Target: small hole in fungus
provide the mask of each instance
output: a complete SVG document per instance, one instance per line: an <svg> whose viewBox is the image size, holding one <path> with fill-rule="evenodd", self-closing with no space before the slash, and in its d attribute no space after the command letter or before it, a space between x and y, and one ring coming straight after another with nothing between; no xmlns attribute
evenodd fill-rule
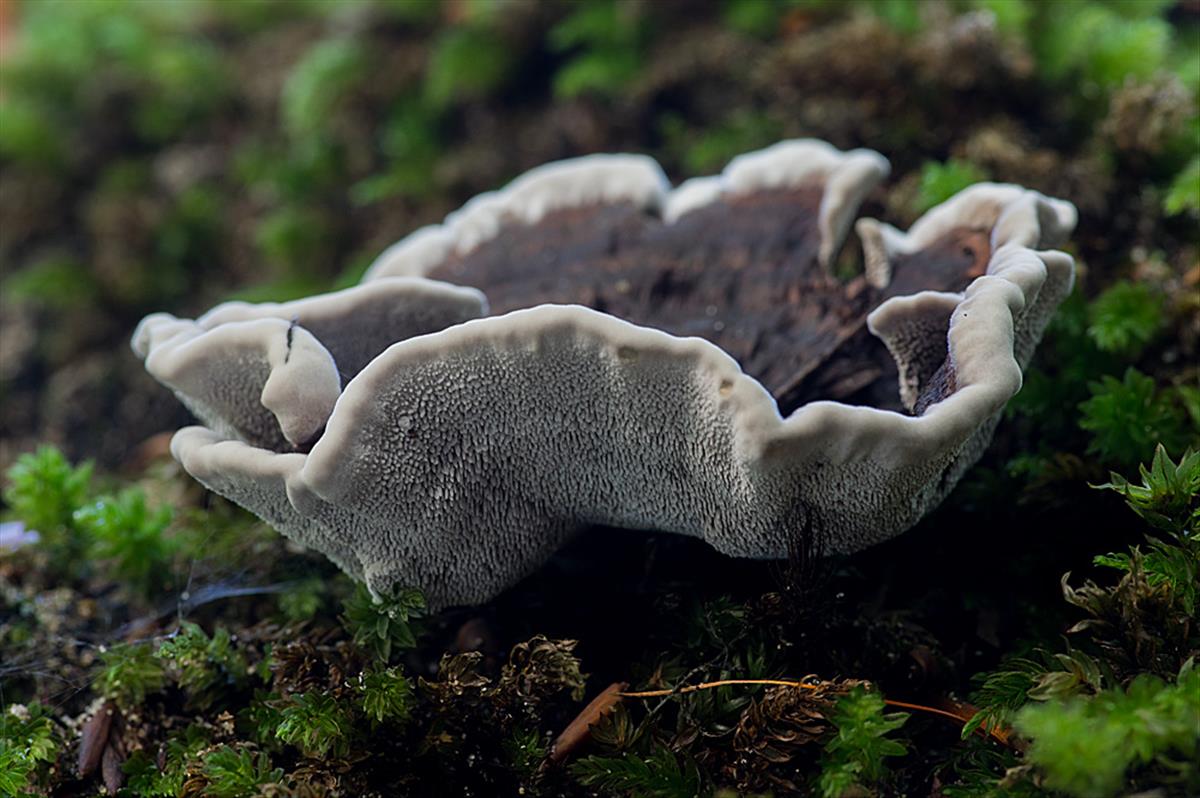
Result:
<svg viewBox="0 0 1200 798"><path fill-rule="evenodd" d="M719 387L719 394L723 397L727 397L732 394L733 386L732 381L728 380L722 380Z"/></svg>
<svg viewBox="0 0 1200 798"><path fill-rule="evenodd" d="M637 351L631 347L623 346L618 348L617 353L618 357L623 360L631 361L636 359L638 355Z"/></svg>

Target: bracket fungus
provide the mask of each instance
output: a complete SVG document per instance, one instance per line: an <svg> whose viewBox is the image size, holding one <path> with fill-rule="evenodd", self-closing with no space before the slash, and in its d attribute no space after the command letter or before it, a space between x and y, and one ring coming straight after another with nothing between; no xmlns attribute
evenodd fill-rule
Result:
<svg viewBox="0 0 1200 798"><path fill-rule="evenodd" d="M592 156L540 167L387 249L357 288L286 305L224 305L191 322L157 314L142 322L133 344L153 375L173 389L207 426L178 431L171 450L191 476L331 559L380 595L401 584L421 587L434 607L485 601L536 568L578 530L593 525L660 530L699 537L729 556L783 558L803 529L816 530L826 552L856 551L905 531L941 501L982 452L1050 317L1073 284L1072 258L1054 250L1075 226L1074 207L1013 185L973 186L920 218L906 233L872 220L858 220L866 273L844 283L830 269L865 195L888 174L883 156L803 139L738 157L718 176L691 180L672 190L657 163L642 156Z"/></svg>

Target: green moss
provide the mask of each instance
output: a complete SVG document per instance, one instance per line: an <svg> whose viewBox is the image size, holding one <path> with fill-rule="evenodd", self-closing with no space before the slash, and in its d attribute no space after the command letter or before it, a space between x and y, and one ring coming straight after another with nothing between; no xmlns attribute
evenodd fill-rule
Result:
<svg viewBox="0 0 1200 798"><path fill-rule="evenodd" d="M49 115L26 97L18 95L0 100L0 113L5 121L0 126L0 156L55 172L65 167L68 145L62 132L57 129Z"/></svg>
<svg viewBox="0 0 1200 798"><path fill-rule="evenodd" d="M327 693L312 691L290 697L280 709L279 722L274 734L280 741L298 748L307 756L322 757L341 757L349 754L353 727L353 719L342 705Z"/></svg>
<svg viewBox="0 0 1200 798"><path fill-rule="evenodd" d="M1130 367L1120 380L1108 375L1089 385L1092 397L1080 405L1081 417L1078 425L1092 434L1087 452L1099 455L1104 461L1132 467L1153 451L1156 444L1161 442L1172 449L1179 449L1188 435L1186 418L1174 391L1159 389L1152 378Z"/></svg>
<svg viewBox="0 0 1200 798"><path fill-rule="evenodd" d="M899 713L885 713L884 699L877 693L856 687L838 700L831 720L836 730L832 739L825 745L818 785L821 794L827 798L838 798L880 783L888 776L887 758L904 755L907 751L904 743L888 735L904 725L909 716Z"/></svg>
<svg viewBox="0 0 1200 798"><path fill-rule="evenodd" d="M27 707L14 704L6 705L0 715L0 795L30 795L43 794L39 787L44 785L50 766L56 762L61 752L62 745L59 741L48 709L39 704L35 703Z"/></svg>
<svg viewBox="0 0 1200 798"><path fill-rule="evenodd" d="M300 280L311 284L316 275L328 270L328 260L332 258L334 233L327 215L319 207L286 205L272 212L258 223L255 236L256 243L263 257L287 280Z"/></svg>
<svg viewBox="0 0 1200 798"><path fill-rule="evenodd" d="M369 74L369 60L360 42L352 38L335 38L321 41L315 44L293 68L286 81L281 97L281 110L285 127L289 134L297 138L327 133L339 107L356 84Z"/></svg>
<svg viewBox="0 0 1200 798"><path fill-rule="evenodd" d="M995 17L997 26L1002 32L1023 37L1028 33L1029 25L1035 14L1035 3L1030 0L973 0L972 7L991 12Z"/></svg>
<svg viewBox="0 0 1200 798"><path fill-rule="evenodd" d="M74 166L75 137L103 118L108 126L124 127L141 141L157 143L175 138L213 114L228 97L229 83L218 51L202 39L189 35L196 4L139 3L131 5L103 0L83 4L45 0L22 7L23 44L6 63L1 81L11 98L18 124L1 137L12 154L40 165L62 169ZM138 102L119 106L94 100L121 93L133 94ZM39 130L48 133L42 140L34 138Z"/></svg>
<svg viewBox="0 0 1200 798"><path fill-rule="evenodd" d="M39 534L39 548L48 553L54 570L60 573L73 573L80 569L85 559L83 555L87 545L86 539L76 525L74 515L87 501L91 492L92 466L89 462L73 467L58 449L50 446L43 446L33 453L20 456L6 474L6 486L3 496L13 515Z"/></svg>
<svg viewBox="0 0 1200 798"><path fill-rule="evenodd" d="M1134 484L1119 474L1110 473L1110 482L1095 487L1115 491L1122 495L1131 509L1156 529L1180 536L1187 534L1190 530L1192 534L1200 533L1200 452L1188 451L1183 454L1178 463L1174 462L1163 445L1156 446L1150 466L1138 465L1141 484Z"/></svg>
<svg viewBox="0 0 1200 798"><path fill-rule="evenodd" d="M1017 715L1016 727L1033 740L1026 757L1044 772L1046 786L1078 798L1103 798L1125 792L1127 770L1156 763L1173 773L1180 787L1195 789L1200 783L1200 738L1195 721L1200 715L1200 674L1188 663L1173 685L1151 676L1139 676L1125 691L1111 690L1092 698L1028 706Z"/></svg>
<svg viewBox="0 0 1200 798"><path fill-rule="evenodd" d="M782 3L765 0L724 0L722 7L722 18L725 24L732 29L755 36L768 37L776 33L778 29L780 18L787 7Z"/></svg>
<svg viewBox="0 0 1200 798"><path fill-rule="evenodd" d="M556 72L553 83L555 96L566 98L588 93L611 97L620 94L634 79L640 71L643 60L643 43L650 30L636 6L611 0L577 5L571 13L549 31L547 39L552 48L569 56L568 60Z"/></svg>
<svg viewBox="0 0 1200 798"><path fill-rule="evenodd" d="M972 701L980 709L963 727L961 734L964 741L981 729L996 729L1010 724L1014 713L1030 700L1030 693L1038 684L1040 679L1047 671L1047 664L1025 657L1013 657L993 671L976 674L972 679L975 689L971 696Z"/></svg>
<svg viewBox="0 0 1200 798"><path fill-rule="evenodd" d="M425 96L434 107L445 107L455 102L483 97L491 94L504 85L515 66L511 52L492 31L471 26L446 29L437 39L426 71Z"/></svg>
<svg viewBox="0 0 1200 798"><path fill-rule="evenodd" d="M62 311L77 310L93 302L100 288L93 276L85 265L70 257L64 256L52 256L37 261L6 277L0 285L0 291L8 301L26 302Z"/></svg>
<svg viewBox="0 0 1200 798"><path fill-rule="evenodd" d="M1121 281L1115 284L1102 293L1089 307L1088 335L1102 351L1133 355L1153 340L1165 325L1162 297L1144 284Z"/></svg>
<svg viewBox="0 0 1200 798"><path fill-rule="evenodd" d="M443 151L443 136L438 116L430 112L426 105L410 98L397 104L388 117L380 133L380 146L387 159L381 172L357 183L350 188L351 197L356 204L369 205L394 196L406 196L419 199L427 196L435 189L434 168Z"/></svg>
<svg viewBox="0 0 1200 798"><path fill-rule="evenodd" d="M355 594L346 601L343 622L352 635L356 644L382 662L387 662L400 651L416 645L416 622L425 612L425 600L422 594L414 589L401 589L393 596L376 603L365 587L360 584Z"/></svg>
<svg viewBox="0 0 1200 798"><path fill-rule="evenodd" d="M1169 215L1178 215L1187 212L1195 214L1200 212L1200 157L1194 157L1187 165L1173 180L1163 200L1163 209Z"/></svg>
<svg viewBox="0 0 1200 798"><path fill-rule="evenodd" d="M414 700L412 685L397 667L377 670L371 670L360 673L356 686L359 693L362 712L374 723L390 722L402 723L410 717Z"/></svg>
<svg viewBox="0 0 1200 798"><path fill-rule="evenodd" d="M760 113L739 109L718 124L702 129L693 128L678 114L665 114L659 118L659 125L665 140L666 149L682 164L686 174L693 175L709 174L718 171L736 155L769 145L780 138L780 126L772 119Z"/></svg>
<svg viewBox="0 0 1200 798"><path fill-rule="evenodd" d="M280 611L287 620L293 622L303 622L314 618L324 606L326 599L326 589L325 580L319 577L312 577L294 582L277 595L277 603Z"/></svg>
<svg viewBox="0 0 1200 798"><path fill-rule="evenodd" d="M1048 79L1056 81L1075 75L1084 83L1106 88L1118 86L1129 77L1145 79L1166 65L1171 41L1171 26L1159 16L1161 8L1153 2L1136 3L1123 9L1137 8L1143 14L1122 15L1119 8L1099 3L1056 3L1042 4L1037 24L1030 27L1040 70Z"/></svg>
<svg viewBox="0 0 1200 798"><path fill-rule="evenodd" d="M945 201L970 185L987 179L987 175L978 167L968 162L956 159L951 159L943 163L928 161L922 166L920 181L913 211L920 214Z"/></svg>
<svg viewBox="0 0 1200 798"><path fill-rule="evenodd" d="M904 33L910 34L915 33L921 29L923 25L921 10L924 4L919 0L863 0L858 4L879 17L892 27Z"/></svg>
<svg viewBox="0 0 1200 798"><path fill-rule="evenodd" d="M153 511L147 507L144 493L140 489L130 488L115 496L105 496L74 512L73 519L78 528L90 538L90 552L93 557L110 563L112 575L146 598L154 599L173 579L172 558L179 549L179 542L163 534L174 517L171 507L160 507Z"/></svg>
<svg viewBox="0 0 1200 798"><path fill-rule="evenodd" d="M234 646L230 633L225 628L217 628L211 638L196 624L184 621L177 632L157 648L156 655L174 676L176 683L188 694L188 705L204 711L224 700L229 693L246 684L249 672L245 655Z"/></svg>
<svg viewBox="0 0 1200 798"><path fill-rule="evenodd" d="M649 798L674 798L703 795L701 774L694 761L678 756L664 746L654 746L645 756L631 753L618 757L588 756L580 759L571 765L571 773L581 784L612 795L634 795Z"/></svg>
<svg viewBox="0 0 1200 798"><path fill-rule="evenodd" d="M282 769L272 768L269 755L264 752L256 752L240 745L236 748L229 745L222 745L203 755L201 772L206 780L204 795L214 798L241 798L245 796L258 794L263 785L281 783L284 773Z"/></svg>
<svg viewBox="0 0 1200 798"><path fill-rule="evenodd" d="M148 694L160 690L165 683L165 671L152 646L143 643L115 645L100 654L101 666L95 680L95 687L98 692L124 709L133 709L140 705Z"/></svg>

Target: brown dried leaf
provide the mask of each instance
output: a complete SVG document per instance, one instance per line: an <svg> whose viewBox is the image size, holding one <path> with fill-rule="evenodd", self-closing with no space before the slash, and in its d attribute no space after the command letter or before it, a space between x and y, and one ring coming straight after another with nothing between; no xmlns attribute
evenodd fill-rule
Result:
<svg viewBox="0 0 1200 798"><path fill-rule="evenodd" d="M102 756L107 745L114 714L116 710L112 702L104 702L93 716L85 723L81 729L77 763L77 771L82 778L92 774L100 764Z"/></svg>
<svg viewBox="0 0 1200 798"><path fill-rule="evenodd" d="M550 761L557 763L562 761L591 737L591 727L612 710L622 699L620 692L629 687L627 682L614 682L589 703L559 735L552 746L549 757Z"/></svg>
<svg viewBox="0 0 1200 798"><path fill-rule="evenodd" d="M118 746L111 743L104 748L101 760L101 775L107 791L112 795L116 795L125 782L125 775L121 767L126 757L118 750Z"/></svg>

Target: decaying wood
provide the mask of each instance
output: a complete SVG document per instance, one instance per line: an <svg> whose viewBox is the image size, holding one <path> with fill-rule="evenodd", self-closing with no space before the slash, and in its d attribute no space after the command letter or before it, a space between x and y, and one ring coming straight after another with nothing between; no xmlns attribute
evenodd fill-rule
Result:
<svg viewBox="0 0 1200 798"><path fill-rule="evenodd" d="M724 198L694 210L669 225L629 203L579 207L551 212L534 225L507 223L497 236L463 255L453 255L427 276L483 289L495 314L544 303L579 304L680 336L701 336L724 349L775 396L784 415L807 402L823 398L900 410L895 364L884 346L866 330L865 317L885 299L922 290L959 291L985 270L990 253L986 232L956 229L922 251L895 258L891 284L880 291L859 278L843 285L819 265L817 215L822 193L817 187L761 191Z"/></svg>

